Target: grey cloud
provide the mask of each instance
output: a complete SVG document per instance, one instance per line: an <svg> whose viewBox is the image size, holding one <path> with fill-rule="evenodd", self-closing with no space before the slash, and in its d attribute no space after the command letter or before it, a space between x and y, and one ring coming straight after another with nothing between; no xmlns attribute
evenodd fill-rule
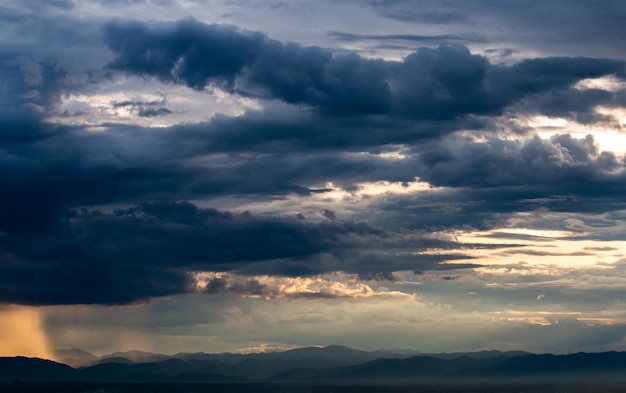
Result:
<svg viewBox="0 0 626 393"><path fill-rule="evenodd" d="M592 256L595 254L588 252L569 252L571 253L563 252L552 252L533 250L529 250L520 249L514 250L505 251L498 254L503 255L514 255L518 254L534 256Z"/></svg>
<svg viewBox="0 0 626 393"><path fill-rule="evenodd" d="M104 31L104 38L112 50L120 55L110 64L113 68L141 74L156 76L166 81L179 80L183 81L191 87L200 88L204 87L209 79L214 79L228 85L232 85L236 76L251 58L258 58L258 45L266 39L261 33L243 32L230 27L223 27L215 25L203 29L203 25L191 19L177 23L177 29L172 32L170 26L151 28L138 22L119 22L107 24Z"/></svg>
<svg viewBox="0 0 626 393"><path fill-rule="evenodd" d="M589 246L591 247L587 247L583 248L586 250L593 251L615 251L620 250L617 248L609 246L593 247Z"/></svg>
<svg viewBox="0 0 626 393"><path fill-rule="evenodd" d="M272 287L262 283L255 279L247 279L243 280L230 277L216 277L207 281L206 286L203 290L203 293L213 295L222 293L257 297L265 297L269 298L284 297L298 299L317 299L321 298L326 299L351 297L347 294L329 292L323 289L315 291L302 291L286 292L276 285Z"/></svg>
<svg viewBox="0 0 626 393"><path fill-rule="evenodd" d="M519 105L516 109L522 112L543 114L552 117L557 117L571 119L582 124L604 123L610 125L610 123L617 124L616 119L612 119L610 116L601 114L596 111L595 107L602 105L612 105L614 101L614 95L606 91L597 89L579 90L571 88L554 90L529 99Z"/></svg>
<svg viewBox="0 0 626 393"><path fill-rule="evenodd" d="M594 2L577 1L541 3L531 0L515 0L502 3L486 0L468 2L461 0L442 2L434 0L420 1L419 8L413 1L405 0L369 1L368 2L380 15L401 21L422 24L434 23L447 24L452 32L456 27L465 32L474 30L486 36L491 41L513 43L522 47L530 47L552 53L594 56L614 56L624 59L626 54L619 38L624 35L624 25L618 22L626 16L626 9L620 0L602 0Z"/></svg>
<svg viewBox="0 0 626 393"><path fill-rule="evenodd" d="M99 22L88 17L78 18L72 15L73 3L69 1L41 0L43 1L30 1L14 2L0 5L0 19L3 23L3 30L6 41L0 40L0 47L6 50L18 50L26 55L60 58L76 60L84 64L97 64L109 57L102 49L99 31Z"/></svg>
<svg viewBox="0 0 626 393"><path fill-rule="evenodd" d="M398 277L392 273L388 272L378 272L376 273L359 273L359 278L363 280L367 280L384 281L393 282L400 281Z"/></svg>
<svg viewBox="0 0 626 393"><path fill-rule="evenodd" d="M45 121L56 114L63 94L74 92L102 78L101 73L89 69L72 60L61 57L50 57L31 54L28 49L22 51L12 48L6 49L0 43L0 77L4 81L0 94L0 141L3 150L13 156L13 161L20 161L27 150L33 150L34 144L54 136L60 127ZM1 162L6 157L0 157Z"/></svg>
<svg viewBox="0 0 626 393"><path fill-rule="evenodd" d="M307 222L294 217L264 217L243 213L239 214L199 208L189 203L151 203L107 213L97 211L77 213L67 219L51 233L6 235L0 238L0 249L4 254L0 266L5 273L0 280L0 299L5 302L24 304L125 303L152 297L191 292L192 277L188 274L197 271L229 271L246 275L265 274L288 276L304 276L336 271L359 273L375 278L380 271L386 275L399 270L426 270L437 267L442 262L469 258L461 254L417 254L397 253L402 250L425 250L435 246L450 248L451 243L420 238L419 234L403 239L408 235L390 232L357 222ZM215 281L209 284L207 291L220 292L226 290L244 293L263 290L251 281L241 287ZM457 268L452 264L445 269Z"/></svg>
<svg viewBox="0 0 626 393"><path fill-rule="evenodd" d="M234 281L223 277L218 277L211 279L207 282L203 292L207 294L230 293L234 293L239 295L258 296L269 296L276 295L276 293L266 286L255 279L248 279L243 282Z"/></svg>
<svg viewBox="0 0 626 393"><path fill-rule="evenodd" d="M493 140L486 142L473 143L462 139L449 140L447 144L437 142L433 144L420 147L419 161L424 167L419 175L433 184L442 186L463 187L498 187L510 185L522 185L526 187L558 185L550 194L554 195L558 193L593 196L601 193L605 195L620 192L623 172L612 172L621 166L614 154L607 152L599 152L592 136L576 140L567 134L553 136L549 141L536 137L526 141L513 141ZM588 187L592 182L597 187L592 191Z"/></svg>
<svg viewBox="0 0 626 393"><path fill-rule="evenodd" d="M624 62L602 59L565 58L529 59L510 67L490 65L484 57L473 54L464 46L441 46L437 48L420 48L400 62L363 58L353 53L336 54L326 49L276 41L258 32L242 31L230 26L201 24L191 18L176 23L148 24L136 22L114 22L107 24L104 30L104 39L116 56L109 66L114 69L140 75L152 76L168 82L182 83L199 90L212 83L242 94L278 99L290 104L304 104L331 114L382 114L395 113L420 118L448 119L469 114L496 114L526 96L568 86L581 79L623 72Z"/></svg>
<svg viewBox="0 0 626 393"><path fill-rule="evenodd" d="M142 108L137 111L138 115L144 117L152 117L161 116L165 115L172 114L172 111L166 108L162 107L160 108Z"/></svg>
<svg viewBox="0 0 626 393"><path fill-rule="evenodd" d="M333 221L336 219L336 215L334 211L328 209L324 209L319 212L325 217L325 218L331 221Z"/></svg>
<svg viewBox="0 0 626 393"><path fill-rule="evenodd" d="M591 135L579 140L568 134L554 135L550 140L543 140L537 137L527 140L505 140L491 139L480 142L455 135L414 145L412 154L397 168L390 168L398 177L402 172L407 178L413 176L443 188L426 191L412 195L400 195L375 203L369 208L384 213L385 224L409 228L430 228L451 227L462 228L467 225L473 228L489 229L504 225L509 214L520 212L544 211L598 214L623 210L626 205L621 199L625 173L623 164L613 153L600 151ZM521 240L526 235L517 235Z"/></svg>
<svg viewBox="0 0 626 393"><path fill-rule="evenodd" d="M126 107L135 112L138 116L145 117L153 117L166 115L174 113L163 105L167 103L166 96L164 99L159 101L151 101L147 102L141 101L127 101L113 102L113 107L115 108Z"/></svg>
<svg viewBox="0 0 626 393"><path fill-rule="evenodd" d="M434 7L431 8L425 7L421 3L417 8L414 3L400 0L373 0L367 2L386 17L403 21L427 24L443 25L454 24L463 24L472 23L467 13L455 11L451 11L444 9L439 10Z"/></svg>
<svg viewBox="0 0 626 393"><path fill-rule="evenodd" d="M66 71L57 60L42 60L12 52L0 52L0 74L6 82L2 91L2 102L0 103L4 109L14 108L29 104L37 105L44 110L50 110L60 101L61 88L65 84Z"/></svg>
<svg viewBox="0 0 626 393"><path fill-rule="evenodd" d="M346 132L346 139L338 143L314 131L325 124L319 117L304 117L285 122L266 122L262 118L222 119L206 124L148 131L138 128L117 126L104 134L87 134L78 129L32 124L30 137L23 135L29 129L22 126L13 128L21 133L4 146L13 156L0 162L3 167L0 178L9 191L0 195L0 228L11 233L50 230L75 207L96 204L127 204L137 200L168 201L238 195L254 198L282 197L290 194L307 195L329 191L323 187L316 189L312 186L332 182L349 190L360 182L383 181L410 182L416 177L447 188L410 196L393 196L376 206L387 224L421 229L442 226L464 226L482 227L488 222L496 226L498 213L535 210L540 207L556 211L610 211L624 208L619 198L623 191L623 164L611 153L599 151L591 137L579 140L566 135L555 136L552 140L506 141L491 140L478 142L455 136L437 140L424 140L414 144L404 160L385 160L374 154L352 154L349 150L367 150L372 143L405 139L403 127L381 134L365 129L358 135ZM328 129L328 137L340 135L337 130L350 130L351 124ZM181 163L193 157L203 157L204 164L200 166ZM309 119L313 122L297 132L293 128ZM287 154L293 151L301 151L298 155ZM32 219L22 220L26 214Z"/></svg>
<svg viewBox="0 0 626 393"><path fill-rule="evenodd" d="M555 211L612 211L623 207L623 161L610 152L600 152L591 138L579 140L563 134L549 140L503 141L489 137L480 143L454 134L459 129L494 130L489 120L475 115L492 115L518 104L532 111L557 114L566 109L579 113L598 104L621 99L599 89L580 93L569 87L580 79L623 72L622 62L602 59L570 58L529 59L512 66L496 66L461 45L419 49L400 62L366 59L357 55L273 40L262 34L188 20L175 23L114 22L105 27L105 39L115 55L110 67L200 89L214 83L232 92L311 107L317 110L249 113L238 118L217 115L211 122L157 129L105 124L106 133L90 133L85 128L56 125L46 122L62 94L90 83L93 74L80 72L61 62L5 53L0 69L7 82L0 115L0 181L5 192L0 193L0 247L6 264L0 299L31 304L68 303L124 303L155 296L189 292L190 278L186 272L201 269L230 271L245 274L309 275L341 270L366 278L390 279L397 270L425 271L475 266L458 244L424 238L411 231L456 228L489 228L505 222L508 213L543 208ZM377 181L411 182L416 177L445 188L408 196L391 196L373 204L368 223L344 222L328 208L323 221L231 214L172 201L201 200L229 196L268 200L294 194L305 196L330 191L323 185L330 181L351 191L360 182ZM144 116L166 115L168 110L159 102L117 102ZM403 160L386 160L377 155L399 147L407 151ZM98 205L110 205L101 212L89 210ZM441 254L427 253L428 249L441 249Z"/></svg>
<svg viewBox="0 0 626 393"><path fill-rule="evenodd" d="M530 97L550 91L550 95L538 110L542 113L555 116L558 103L564 104L563 109L571 111L584 108L588 110L592 107L608 100L611 95L604 91L568 91L564 89L581 79L599 77L608 73L621 73L624 65L620 62L596 59L584 59L558 58L546 58L528 59L509 67L495 67L486 79L487 91L492 90L493 98L503 99L509 102L516 102L525 97ZM560 93L565 90L567 94Z"/></svg>
<svg viewBox="0 0 626 393"><path fill-rule="evenodd" d="M74 8L74 4L72 0L40 0L42 1L35 2L27 1L23 2L22 6L30 8L34 10L38 9L41 10L41 7L46 7L57 8L65 10L70 10Z"/></svg>
<svg viewBox="0 0 626 393"><path fill-rule="evenodd" d="M588 211L601 212L623 209L624 205L619 198L622 192L623 165L611 152L600 152L592 137L578 139L563 133L548 140L535 139L515 141L490 140L478 142L455 136L415 144L404 160L383 160L374 155L353 155L339 151L300 153L299 157L253 154L248 163L241 162L241 167L229 175L237 177L241 174L269 171L282 181L294 184L323 184L326 180L350 190L356 183L381 180L403 182L411 181L416 177L447 188L405 196L391 196L383 202L372 201L374 210L385 216L386 226L397 220L397 225L412 228L425 228L441 226L461 227L465 225L482 228L487 223L497 226L505 218L501 214L542 209L564 212ZM248 192L253 191L253 186L273 192L280 190L267 188L262 179L248 180ZM244 151L251 149L242 144Z"/></svg>
<svg viewBox="0 0 626 393"><path fill-rule="evenodd" d="M416 42L431 45L437 45L457 43L468 42L479 42L483 40L479 37L467 37L456 35L425 35L403 34L370 35L364 35L356 34L340 31L331 31L327 34L335 39L350 42L371 40L378 41L401 41Z"/></svg>

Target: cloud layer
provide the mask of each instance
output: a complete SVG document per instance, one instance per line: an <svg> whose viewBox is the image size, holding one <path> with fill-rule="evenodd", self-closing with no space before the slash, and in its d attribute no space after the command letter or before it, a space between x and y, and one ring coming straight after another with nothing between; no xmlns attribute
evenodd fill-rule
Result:
<svg viewBox="0 0 626 393"><path fill-rule="evenodd" d="M623 74L625 64L620 60L562 57L527 59L512 65L496 65L459 44L419 48L399 61L366 58L361 55L270 39L266 34L186 19L176 22L111 21L103 25L102 38L114 56L99 73L112 71L157 79L168 84L182 84L202 92L214 89L267 102L288 103L281 120L262 112L251 112L239 117L219 116L208 122L155 129L118 125L94 133L86 126L72 126L49 122L66 91L100 82L94 71L75 74L59 60L38 60L28 57L4 63L3 73L13 76L2 116L2 182L7 191L2 196L0 225L5 265L2 296L5 301L25 304L118 303L190 291L193 271L231 271L240 273L303 276L340 271L369 277L407 270L420 271L436 268L439 263L473 258L451 242L425 237L422 231L439 221L442 225L483 227L494 214L523 211L528 207L516 201L562 194L588 198L622 195L623 161L610 152L600 152L592 136L577 140L566 133L547 140L536 137L517 140L479 139L458 134L469 127L498 136L497 119L513 107L553 116L556 110L579 113L615 99L616 91L571 89L580 80ZM185 200L208 201L229 196L281 199L331 193L330 184L350 191L372 182L410 182L418 179L443 190L413 194L411 205L428 206L428 198L448 198L457 213L447 225L439 213L414 215L399 228L385 229L385 223L339 220L329 207L312 221L300 213L256 215L201 208ZM165 116L171 113L164 102L114 101L112 107L135 107L138 117ZM554 92L575 97L550 106L544 102ZM385 153L401 147L401 159L388 159ZM403 198L394 198L394 210L406 208Z"/></svg>
<svg viewBox="0 0 626 393"><path fill-rule="evenodd" d="M224 332L237 323L252 323L253 308L270 309L279 321L301 301L320 306L316 317L354 301L362 308L438 312L430 319L397 321L396 329L404 339L418 321L424 333L459 313L458 327L473 312L485 313L477 332L493 317L503 325L555 332L554 321L563 321L581 342L605 328L617 343L624 321L612 299L623 297L606 272L622 277L624 229L626 66L620 25L610 22L626 12L620 3L608 1L593 7L582 2L539 4L520 0L503 7L487 2L423 2L421 9L406 1L301 2L105 2L81 1L1 4L0 99L0 303L54 307L66 310L113 305L140 308L178 298L192 309L202 300L244 311L220 327ZM349 324L368 319L354 310L346 323L326 321L338 329L335 338L351 339ZM461 341L474 348L480 340L466 335ZM301 334L320 338L308 325ZM305 342L293 336L288 346ZM250 348L262 342L241 343Z"/></svg>

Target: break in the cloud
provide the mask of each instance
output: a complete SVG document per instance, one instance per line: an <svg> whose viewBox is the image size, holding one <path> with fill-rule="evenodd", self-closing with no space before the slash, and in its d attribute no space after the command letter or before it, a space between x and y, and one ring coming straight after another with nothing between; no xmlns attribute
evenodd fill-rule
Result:
<svg viewBox="0 0 626 393"><path fill-rule="evenodd" d="M0 97L0 302L22 306L44 325L52 344L104 351L109 339L123 330L129 341L117 340L122 350L133 342L152 350L212 350L338 343L365 348L404 347L427 350L510 348L556 351L623 348L626 323L621 312L624 228L626 58L620 38L621 25L601 22L604 14L616 19L626 12L619 2L556 2L540 5L521 0L503 6L486 2L454 2L356 1L349 2L197 1L75 2L71 1L7 2L1 5L0 72L3 82Z"/></svg>

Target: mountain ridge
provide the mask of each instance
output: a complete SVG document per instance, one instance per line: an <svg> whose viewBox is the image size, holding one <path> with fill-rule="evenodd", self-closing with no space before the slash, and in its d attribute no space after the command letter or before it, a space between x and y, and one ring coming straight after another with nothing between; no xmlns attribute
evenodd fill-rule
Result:
<svg viewBox="0 0 626 393"><path fill-rule="evenodd" d="M564 355L542 354L529 354L520 352L483 351L459 355L449 354L385 357L383 351L366 352L339 346L329 347L311 347L281 352L250 354L198 354L199 358L177 358L173 355L162 360L134 363L123 357L100 359L100 363L85 367L72 368L68 365L48 360L20 357L0 358L0 382L7 382L16 379L22 381L59 381L157 383L215 383L288 382L307 383L324 381L333 382L417 381L439 381L485 379L501 380L527 378L547 379L569 377L595 379L626 380L626 352L577 353ZM141 353L140 359L149 358L159 354Z"/></svg>
<svg viewBox="0 0 626 393"><path fill-rule="evenodd" d="M265 360L270 359L291 359L325 357L330 357L346 359L359 359L372 360L385 357L394 358L405 358L413 356L430 356L440 358L454 358L464 356L475 358L482 357L490 357L500 354L507 356L520 356L530 353L522 351L501 351L495 350L471 352L425 353L413 350L400 349L365 351L339 345L329 345L327 346L313 346L296 348L283 351L257 352L243 354L228 352L215 353L197 352L184 352L168 355L136 350L114 352L100 356L95 355L81 349L74 348L70 349L58 349L53 351L58 361L73 367L83 367L97 364L115 362L138 363L155 362L173 358L187 360L197 359L202 360L215 359L231 363L249 359Z"/></svg>

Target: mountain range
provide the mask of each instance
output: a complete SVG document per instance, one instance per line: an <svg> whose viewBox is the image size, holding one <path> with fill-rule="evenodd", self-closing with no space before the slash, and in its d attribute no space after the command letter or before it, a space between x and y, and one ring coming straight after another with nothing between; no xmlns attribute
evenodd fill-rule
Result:
<svg viewBox="0 0 626 393"><path fill-rule="evenodd" d="M550 380L569 379L626 381L626 352L580 353L566 355L534 354L523 352L488 351L468 353L436 354L424 354L408 351L362 351L340 346L302 348L281 352L244 354L222 353L218 354L196 353L182 353L174 355L164 355L138 351L120 352L104 356L97 356L78 349L59 350L55 353L62 363L36 358L14 357L0 358L0 384L14 381L31 382L51 381L173 383L239 383L262 382L297 383L340 382L369 382L499 380Z"/></svg>

